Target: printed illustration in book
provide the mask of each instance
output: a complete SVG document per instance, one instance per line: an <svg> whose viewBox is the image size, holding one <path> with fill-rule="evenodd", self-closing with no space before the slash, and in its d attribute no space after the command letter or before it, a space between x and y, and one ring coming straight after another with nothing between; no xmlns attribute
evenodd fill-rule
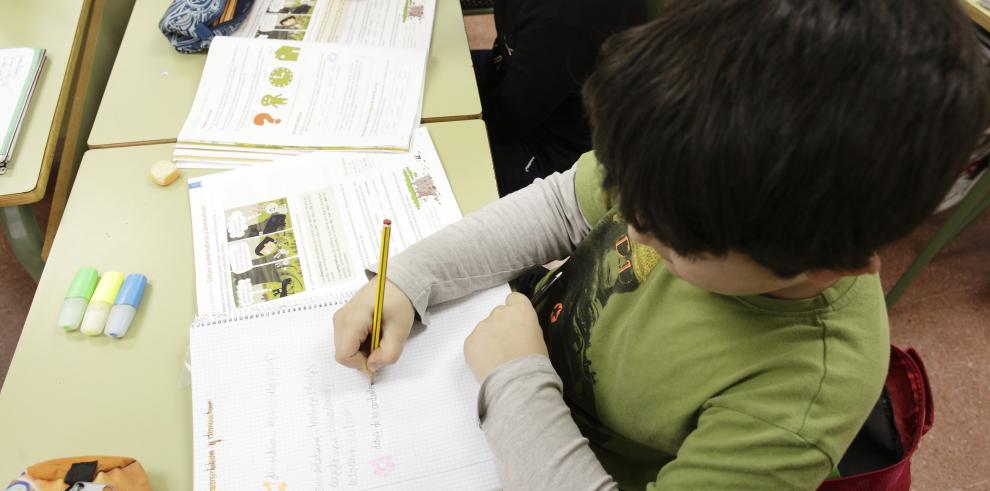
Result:
<svg viewBox="0 0 990 491"><path fill-rule="evenodd" d="M226 313L331 288L351 288L367 282L366 269L379 259L382 219L392 219L391 255L460 218L459 208L426 128L417 129L410 153L365 153L315 152L190 180L189 184L197 283L197 299L200 315Z"/></svg>
<svg viewBox="0 0 990 491"><path fill-rule="evenodd" d="M305 291L305 287L296 239L293 229L287 199L277 199L231 209L225 211L231 281L233 286L233 302L238 308L282 298Z"/></svg>
<svg viewBox="0 0 990 491"><path fill-rule="evenodd" d="M245 21L233 36L300 41L327 42L370 47L429 49L437 0L258 0Z"/></svg>

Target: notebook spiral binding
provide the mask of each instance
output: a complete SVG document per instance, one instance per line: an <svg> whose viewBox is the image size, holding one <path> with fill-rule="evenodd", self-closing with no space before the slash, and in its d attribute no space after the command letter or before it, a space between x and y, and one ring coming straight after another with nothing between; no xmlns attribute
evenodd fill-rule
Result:
<svg viewBox="0 0 990 491"><path fill-rule="evenodd" d="M342 305L356 293L356 290L340 290L317 294L313 294L298 298L288 298L273 305L269 304L263 304L232 313L197 316L190 326L190 330L205 327L213 327L241 321L272 317L278 315L310 310L337 305ZM181 371L179 387L188 387L191 383L190 379L192 371L191 352L187 348Z"/></svg>
<svg viewBox="0 0 990 491"><path fill-rule="evenodd" d="M353 296L356 291L335 292L309 295L298 299L290 298L283 302L279 302L273 305L263 304L231 313L197 316L192 323L191 329L220 325L242 321L258 319L333 306L342 305Z"/></svg>

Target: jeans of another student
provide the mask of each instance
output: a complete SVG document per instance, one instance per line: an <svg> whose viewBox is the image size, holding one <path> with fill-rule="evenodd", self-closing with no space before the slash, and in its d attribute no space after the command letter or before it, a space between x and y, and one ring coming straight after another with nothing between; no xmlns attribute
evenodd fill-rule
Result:
<svg viewBox="0 0 990 491"><path fill-rule="evenodd" d="M552 172L545 168L539 157L522 139L508 135L494 135L492 128L498 126L488 119L491 112L485 109L495 104L496 78L492 50L472 50L471 55L483 111L483 116L488 126L488 137L500 196L504 196L526 186L539 177L544 177Z"/></svg>

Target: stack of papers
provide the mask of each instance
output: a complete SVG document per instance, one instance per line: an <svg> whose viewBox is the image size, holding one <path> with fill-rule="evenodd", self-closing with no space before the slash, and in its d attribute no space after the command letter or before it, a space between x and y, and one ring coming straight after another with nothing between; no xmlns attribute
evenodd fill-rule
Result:
<svg viewBox="0 0 990 491"><path fill-rule="evenodd" d="M12 48L8 49L0 49L0 139L0 174L5 173L29 102L36 86L45 60L45 50L33 48Z"/></svg>
<svg viewBox="0 0 990 491"><path fill-rule="evenodd" d="M270 0L259 2L235 36L215 38L212 43L194 103L178 138L173 158L179 167L214 167L231 168L319 150L370 151L409 151L412 133L419 123L427 62L436 0L407 1L311 0L290 8Z"/></svg>

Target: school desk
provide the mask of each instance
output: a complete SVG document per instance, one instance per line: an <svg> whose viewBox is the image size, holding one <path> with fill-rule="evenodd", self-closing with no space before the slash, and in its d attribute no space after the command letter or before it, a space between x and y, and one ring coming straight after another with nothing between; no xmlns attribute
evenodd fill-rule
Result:
<svg viewBox="0 0 990 491"><path fill-rule="evenodd" d="M45 194L59 139L64 137L64 118L78 66L78 59L92 4L92 0L55 0L51 2L5 2L3 14L0 18L0 47L38 47L47 49L45 64L25 116L6 174L0 177L0 216L7 238L19 260L34 278L39 277L43 263L41 257L41 235L30 204L40 201Z"/></svg>
<svg viewBox="0 0 990 491"><path fill-rule="evenodd" d="M190 217L185 177L162 189L148 179L149 168L158 160L169 158L174 145L161 144L92 150L85 154L62 221L0 394L0 478L13 478L26 465L56 457L97 454L122 455L137 458L148 472L155 490L191 489L192 458L190 390L183 366L188 344L188 327L195 314L194 272ZM62 332L55 324L63 298L75 272L82 267L95 267L101 272L144 273L150 281L130 332L122 339ZM482 120L427 124L463 212L468 212L498 198ZM185 171L185 176L201 175L208 171Z"/></svg>
<svg viewBox="0 0 990 491"><path fill-rule="evenodd" d="M157 28L169 0L137 0L89 140L90 149L154 143L174 143L193 101L206 58L205 54L180 54L173 49ZM481 108L462 16L458 0L437 0L437 9L425 84L422 114L422 122L434 122L480 118Z"/></svg>
<svg viewBox="0 0 990 491"><path fill-rule="evenodd" d="M979 0L962 0L963 6L970 18L984 29L986 30L990 30L990 11L979 4Z"/></svg>
<svg viewBox="0 0 990 491"><path fill-rule="evenodd" d="M72 176L85 148L85 141L107 78L133 0L51 0L42 2L5 2L0 20L0 47L36 47L46 49L46 60L37 86L31 100L6 174L0 177L0 216L8 241L21 263L35 280L40 276L42 267L42 237L30 205L44 199L54 162L58 161L58 170L51 210L50 224L57 224Z"/></svg>

